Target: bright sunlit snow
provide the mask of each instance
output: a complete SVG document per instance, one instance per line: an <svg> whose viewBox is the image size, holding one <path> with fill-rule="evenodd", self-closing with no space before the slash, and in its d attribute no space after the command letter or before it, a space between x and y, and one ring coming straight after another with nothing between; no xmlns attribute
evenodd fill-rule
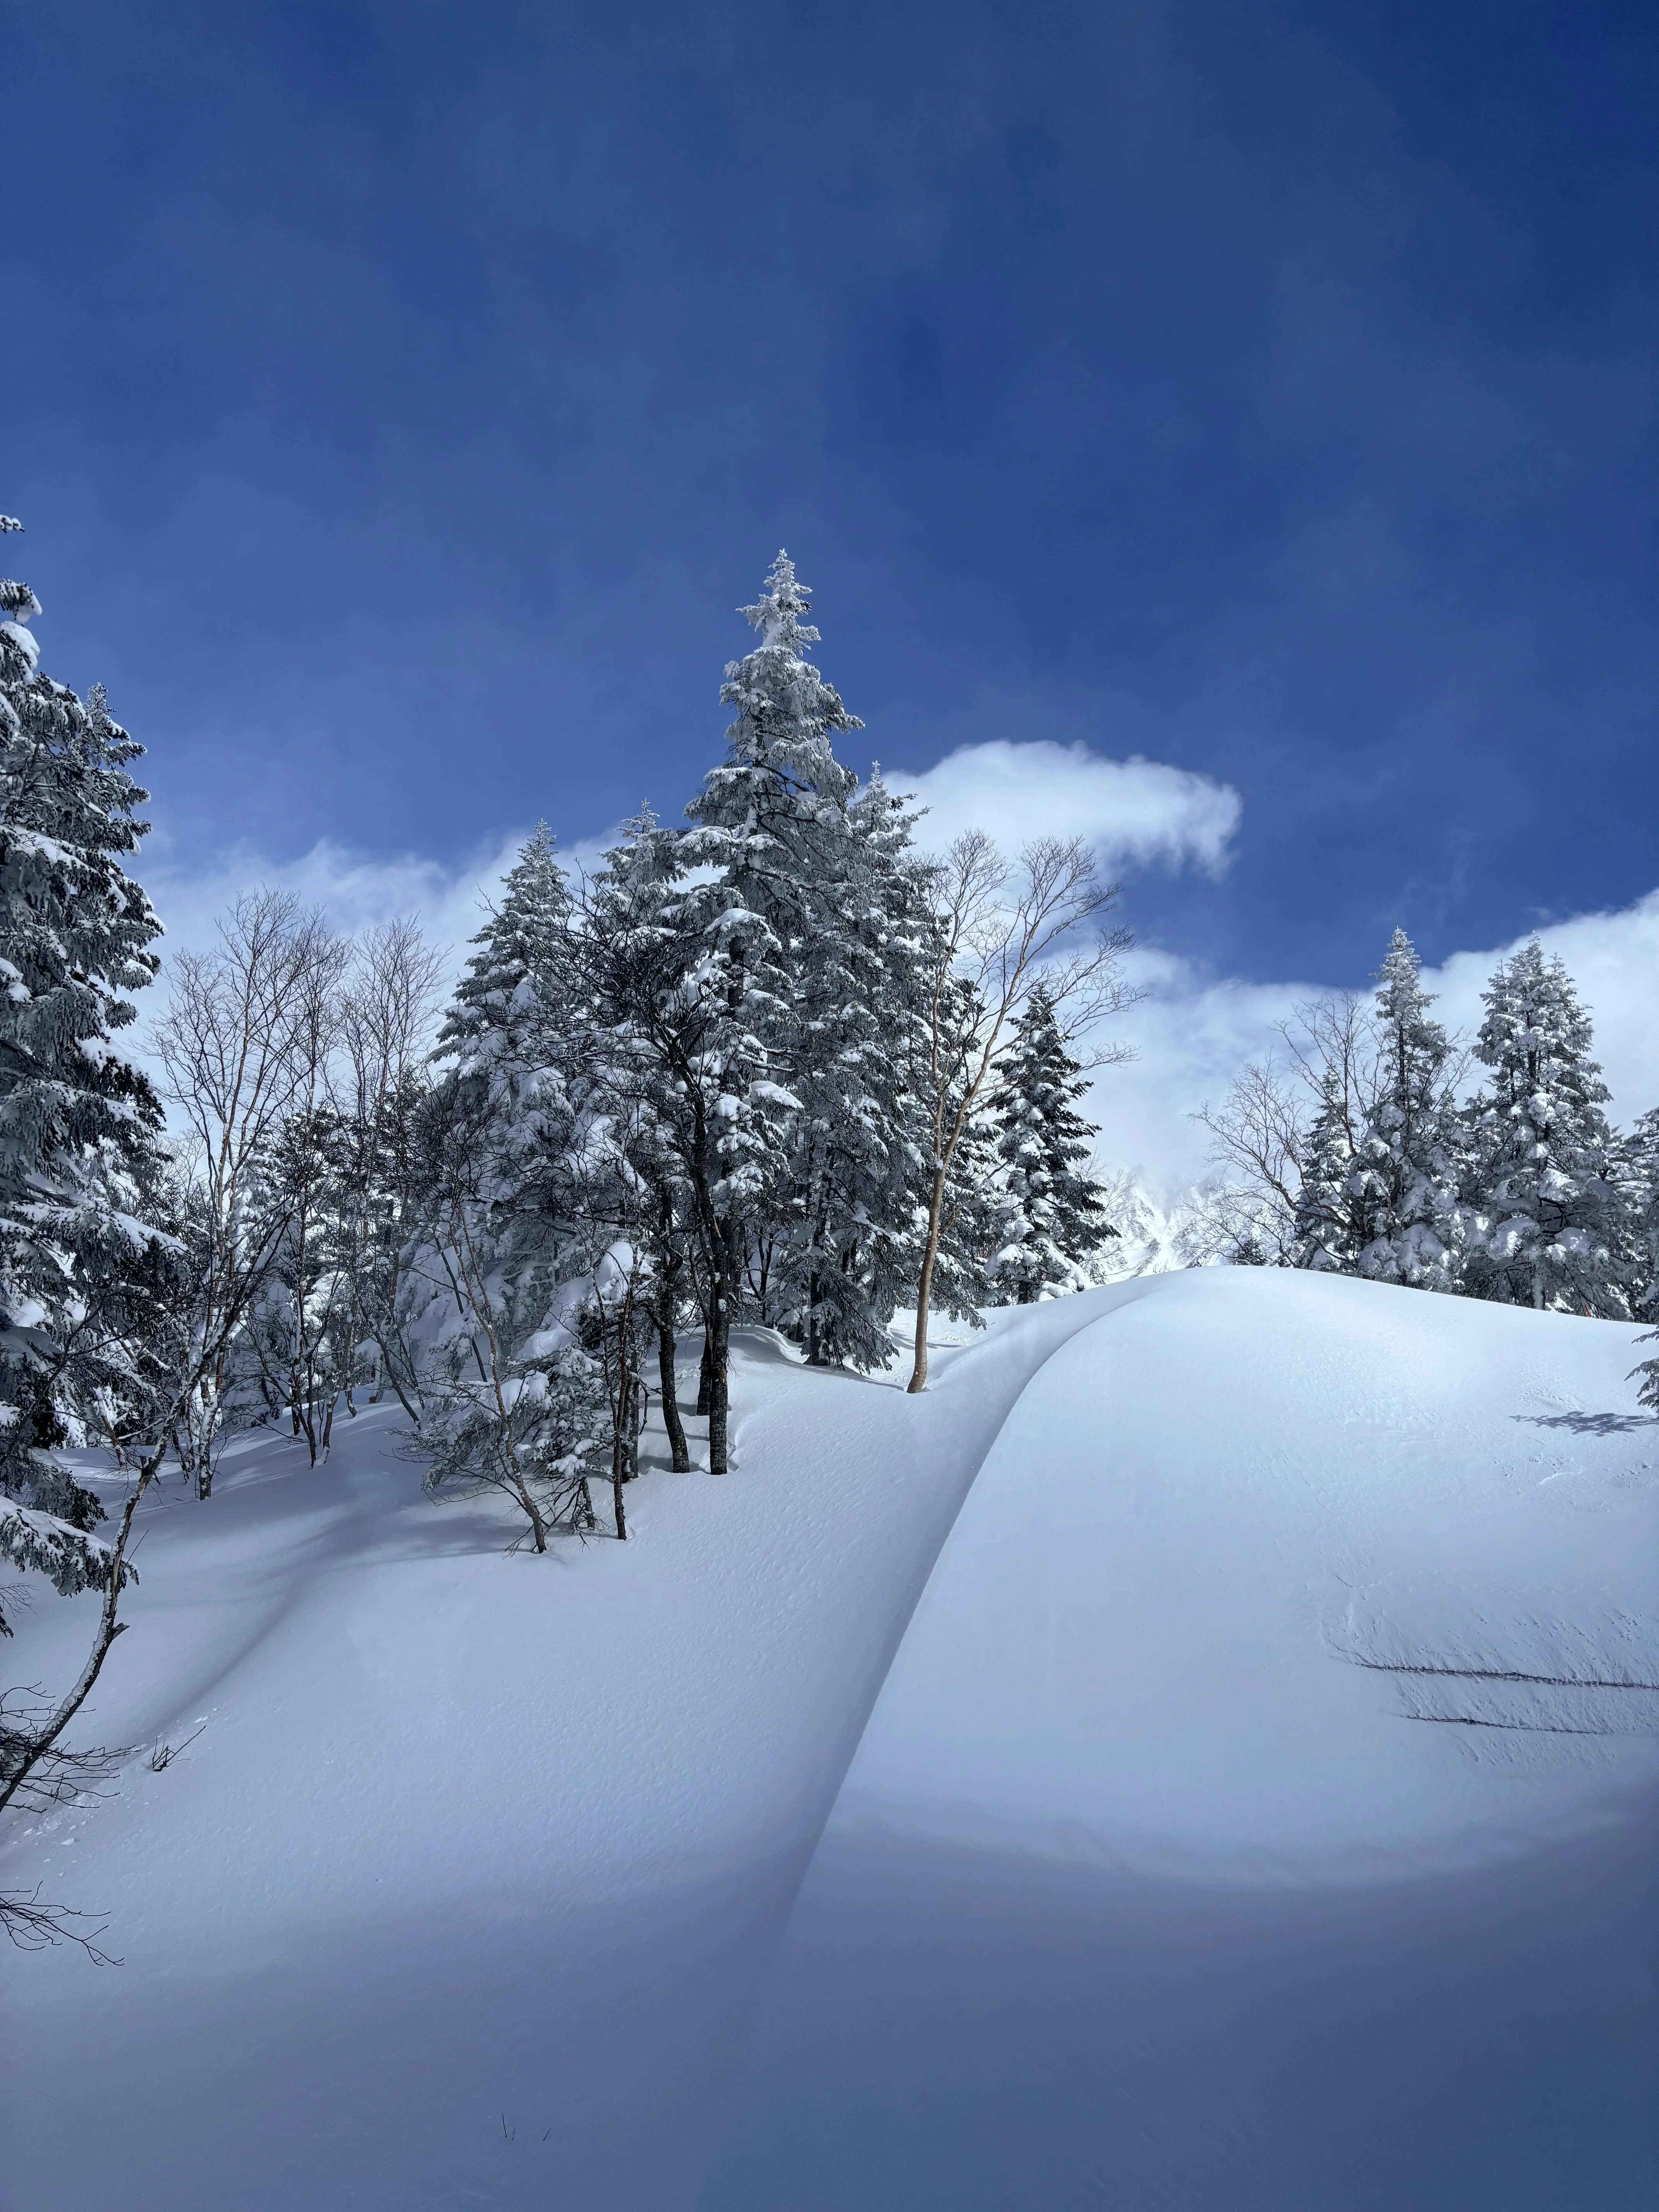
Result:
<svg viewBox="0 0 1659 2212"><path fill-rule="evenodd" d="M807 1369L769 1332L741 1338L734 1472L672 1476L655 1435L624 1547L604 1537L529 1557L495 1504L428 1503L387 1407L338 1424L328 1465L267 1431L233 1444L210 1503L168 1485L153 1502L129 1619L77 1737L134 1747L106 1800L37 1820L5 1856L4 1884L107 1913L118 1970L52 1952L10 1960L3 2118L17 2207L83 2208L708 2208L708 2212L1097 2205L1291 2212L1647 2206L1659 2181L1652 1801L1659 1773L1659 1428L1633 1410L1632 1328L1291 1272L1233 1269L1168 1274L1013 1310L936 1357L931 1390ZM17 1678L60 1679L84 1645L86 1599L42 1601L19 1623Z"/></svg>

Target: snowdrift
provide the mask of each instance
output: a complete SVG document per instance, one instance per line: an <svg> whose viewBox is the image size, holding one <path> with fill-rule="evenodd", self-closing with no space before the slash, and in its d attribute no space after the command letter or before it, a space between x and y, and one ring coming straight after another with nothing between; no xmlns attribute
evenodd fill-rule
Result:
<svg viewBox="0 0 1659 2212"><path fill-rule="evenodd" d="M1642 2206L1658 2201L1659 1428L1633 1412L1632 1329L1323 1279L1242 1269L1157 1277L1009 1314L936 1358L933 1389L806 1370L763 1332L743 1344L732 1474L648 1474L632 1495L629 1542L509 1556L494 1506L427 1504L386 1410L361 1416L317 1471L283 1438L249 1438L206 1507L164 1492L149 1521L137 1594L82 1738L138 1746L107 1800L39 1821L0 1861L0 1881L108 1912L116 1970L57 1952L8 1960L1 2185L19 2210L492 2207L791 2212L1104 2205L1316 2212ZM61 1678L83 1636L80 1601L41 1601L7 1655L11 1679ZM160 1772L146 1754L200 1731Z"/></svg>

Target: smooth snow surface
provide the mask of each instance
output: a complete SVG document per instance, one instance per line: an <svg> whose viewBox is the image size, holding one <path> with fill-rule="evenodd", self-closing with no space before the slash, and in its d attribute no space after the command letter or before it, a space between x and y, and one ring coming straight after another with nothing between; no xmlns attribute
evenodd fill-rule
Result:
<svg viewBox="0 0 1659 2212"><path fill-rule="evenodd" d="M118 1971L61 1952L8 1960L0 2191L18 2212L499 2207L784 2212L1104 2206L1200 2212L1634 2212L1658 2202L1659 1429L1633 1412L1632 1330L1328 1279L1243 1270L1162 1275L994 1317L989 1332L935 1355L933 1389L807 1371L762 1332L743 1346L734 1474L647 1476L630 1493L630 1540L508 1558L495 1507L426 1504L384 1409L349 1425L325 1468L271 1437L240 1444L210 1504L167 1491L151 1516L130 1618L80 1740L194 1741L159 1774L136 1755L108 1801L40 1821L0 1862L0 1882L109 1912ZM58 1681L75 1665L84 1605L42 1598L4 1656L9 1679Z"/></svg>

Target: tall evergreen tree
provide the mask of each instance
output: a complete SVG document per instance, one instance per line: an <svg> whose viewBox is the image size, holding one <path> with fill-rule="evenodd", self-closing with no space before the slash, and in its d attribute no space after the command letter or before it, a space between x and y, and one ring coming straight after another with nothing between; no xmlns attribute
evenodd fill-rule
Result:
<svg viewBox="0 0 1659 2212"><path fill-rule="evenodd" d="M727 1360L730 1331L744 1298L745 1261L753 1239L775 1224L785 1205L788 1129L799 1102L777 1079L790 991L782 945L765 918L736 896L730 876L692 860L699 847L691 834L665 828L647 811L633 821L590 889L580 941L596 1043L613 1104L625 1104L660 1167L672 1161L680 1193L667 1212L672 1236L683 1237L706 1336L705 1387L699 1409L708 1413L711 1472L725 1473L728 1463Z"/></svg>
<svg viewBox="0 0 1659 2212"><path fill-rule="evenodd" d="M1473 1160L1469 1176L1465 1283L1472 1294L1502 1302L1627 1319L1636 1274L1630 1218L1619 1185L1614 1143L1602 1109L1610 1095L1591 1056L1592 1028L1559 956L1546 957L1535 939L1499 965L1482 998L1487 1009L1477 1040L1477 1054L1492 1072L1489 1085L1469 1107Z"/></svg>
<svg viewBox="0 0 1659 2212"><path fill-rule="evenodd" d="M727 667L720 698L736 712L727 732L729 758L705 778L684 846L689 864L719 869L722 901L710 920L729 962L751 915L764 924L761 966L732 972L730 988L753 1005L752 1034L766 1061L766 1092L735 1091L728 1118L740 1126L752 1097L761 1102L755 1126L776 1136L773 1180L734 1230L747 1248L764 1242L769 1299L799 1333L811 1359L872 1365L890 1354L885 1332L900 1273L895 1250L911 1230L915 1163L902 1112L910 1044L903 1031L915 1004L920 878L907 856L911 817L878 785L860 798L854 773L835 757L834 736L862 726L805 655L820 635L807 621L811 595L781 551L746 617L761 637L753 652ZM786 1088L793 1110L775 1112Z"/></svg>
<svg viewBox="0 0 1659 2212"><path fill-rule="evenodd" d="M567 935L573 908L569 884L557 859L556 842L545 823L539 824L520 850L505 883L501 902L471 941L477 950L471 956L440 1030L439 1054L481 1071L485 1063L526 1066L544 1059L564 1034L569 990Z"/></svg>
<svg viewBox="0 0 1659 2212"><path fill-rule="evenodd" d="M145 797L127 770L142 750L111 718L100 688L85 700L41 673L29 620L41 610L25 584L0 581L0 1556L46 1573L65 1594L108 1581L109 1553L93 1534L103 1509L52 1453L58 1444L110 1437L155 1414L155 1316L172 1248L156 1228L160 1111L149 1084L116 1050L112 1038L136 1017L130 994L153 980L159 925L145 895L124 866L147 827L134 816Z"/></svg>
<svg viewBox="0 0 1659 2212"><path fill-rule="evenodd" d="M1116 1231L1107 1222L1105 1190L1085 1170L1097 1130L1076 1111L1076 1103L1089 1086L1080 1062L1070 1054L1048 992L1038 983L1022 1011L991 1106L1002 1215L992 1276L1001 1295L1023 1304L1085 1282L1085 1264Z"/></svg>
<svg viewBox="0 0 1659 2212"><path fill-rule="evenodd" d="M1328 1061L1318 1073L1318 1106L1298 1149L1291 1257L1297 1267L1346 1274L1357 1272L1364 1224L1360 1201L1354 1189L1357 1148L1352 1103L1339 1066Z"/></svg>
<svg viewBox="0 0 1659 2212"><path fill-rule="evenodd" d="M571 895L544 826L530 838L507 879L503 902L482 931L441 1034L437 1055L448 1067L423 1107L430 1249L406 1286L407 1336L432 1345L438 1357L429 1487L461 1479L502 1488L523 1511L538 1552L558 1525L592 1525L588 1485L605 1440L604 1374L580 1338L588 1245L579 1215L580 1182L597 1109L589 1079L578 973L570 954Z"/></svg>
<svg viewBox="0 0 1659 2212"><path fill-rule="evenodd" d="M1659 1109L1651 1109L1640 1118L1620 1149L1620 1177L1632 1231L1634 1277L1630 1293L1632 1312L1640 1318L1659 1318ZM1641 1362L1632 1375L1640 1377L1638 1401L1659 1415L1659 1356ZM1646 1343L1659 1338L1659 1330L1653 1330L1637 1340Z"/></svg>
<svg viewBox="0 0 1659 2212"><path fill-rule="evenodd" d="M1356 1271L1373 1279L1444 1291L1455 1288L1457 1227L1457 1122L1449 1093L1450 1046L1444 1030L1428 1017L1432 998L1422 989L1419 959L1404 931L1396 927L1378 975L1375 1021L1377 1046L1377 1091L1356 1151L1349 1186L1358 1201Z"/></svg>
<svg viewBox="0 0 1659 2212"><path fill-rule="evenodd" d="M1659 1111L1656 1108L1639 1118L1630 1134L1618 1146L1619 1177L1631 1226L1634 1279L1631 1287L1631 1306L1637 1316L1659 1317Z"/></svg>
<svg viewBox="0 0 1659 2212"><path fill-rule="evenodd" d="M885 788L878 770L847 810L847 835L836 842L834 869L817 886L817 915L800 945L786 1042L790 1083L802 1106L792 1126L789 1168L793 1204L776 1243L779 1299L811 1364L884 1364L892 1353L887 1323L913 1283L919 1258L916 1208L925 1174L924 1134L910 1076L919 1046L920 951L927 925L927 882L909 852L914 816Z"/></svg>

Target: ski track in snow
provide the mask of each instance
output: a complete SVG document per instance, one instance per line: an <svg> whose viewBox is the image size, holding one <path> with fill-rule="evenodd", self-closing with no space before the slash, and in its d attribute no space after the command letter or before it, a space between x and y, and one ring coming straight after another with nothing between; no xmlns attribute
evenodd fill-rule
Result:
<svg viewBox="0 0 1659 2212"><path fill-rule="evenodd" d="M107 1911L118 1971L52 1953L8 1961L4 2172L19 2212L558 2206L561 2212L788 2212L1106 2205L1300 2212L1646 2208L1659 2194L1650 2075L1659 2069L1653 1855L1659 1429L1629 1413L1632 1330L1305 1276L1220 1271L1152 1277L994 1317L989 1332L934 1352L934 1388L808 1372L763 1331L744 1338L730 1477L649 1474L630 1493L630 1540L510 1557L493 1503L427 1504L386 1408L339 1426L329 1468L277 1437L239 1443L210 1505L164 1492L147 1519L139 1589L79 1741L190 1742L160 1774L134 1756L112 1798L40 1820L6 1851L0 1881ZM44 1599L7 1652L9 1679L58 1681L79 1662L86 1604Z"/></svg>

